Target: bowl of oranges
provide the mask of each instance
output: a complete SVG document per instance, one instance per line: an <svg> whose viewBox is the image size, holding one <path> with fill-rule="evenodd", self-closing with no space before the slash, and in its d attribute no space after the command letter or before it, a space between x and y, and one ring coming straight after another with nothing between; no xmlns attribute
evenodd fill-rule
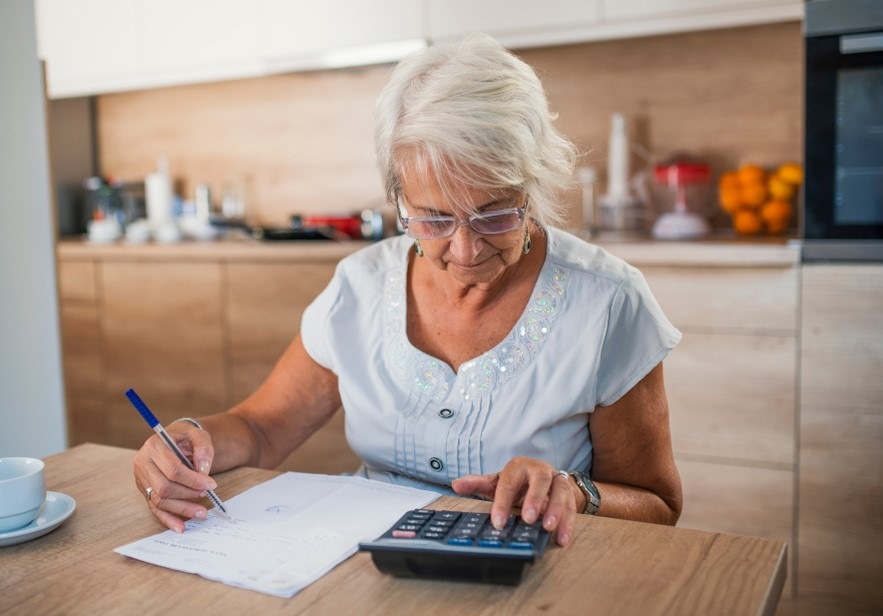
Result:
<svg viewBox="0 0 883 616"><path fill-rule="evenodd" d="M762 234L771 235L784 235L792 225L797 193L803 179L803 169L798 163L787 162L770 172L755 163L744 164L737 169L728 171L721 175L718 182L718 194L720 206L731 218L733 228L737 234L749 236Z"/></svg>

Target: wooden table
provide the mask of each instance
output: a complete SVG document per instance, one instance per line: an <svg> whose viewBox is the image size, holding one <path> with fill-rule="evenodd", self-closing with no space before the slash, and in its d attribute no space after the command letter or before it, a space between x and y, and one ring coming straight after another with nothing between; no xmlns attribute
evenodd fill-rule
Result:
<svg viewBox="0 0 883 616"><path fill-rule="evenodd" d="M132 479L132 450L95 445L83 445L46 459L47 489L68 494L77 500L77 511L55 531L29 542L0 548L0 614L237 614L242 613L387 614L500 614L523 613L568 614L702 614L773 614L786 577L786 545L776 541L584 516L580 515L572 544L565 549L551 547L517 587L400 579L378 573L368 555L360 552L290 600L233 587L126 558L113 552L114 548L164 530L150 514ZM218 476L220 496L226 499L276 474L272 471L242 468ZM445 496L435 503L436 508L488 511L489 503Z"/></svg>

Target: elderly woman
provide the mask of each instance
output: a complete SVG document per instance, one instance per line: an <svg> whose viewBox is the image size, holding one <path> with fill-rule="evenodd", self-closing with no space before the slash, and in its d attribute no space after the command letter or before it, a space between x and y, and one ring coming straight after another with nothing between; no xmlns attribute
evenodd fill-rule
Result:
<svg viewBox="0 0 883 616"><path fill-rule="evenodd" d="M200 472L188 471L154 435L135 458L135 479L155 516L170 529L183 530L183 519L207 516L199 496L216 484L208 474L243 465L273 468L343 407L348 443L364 462L357 473L367 478L494 500L490 518L498 528L515 505L528 523L539 518L562 546L572 537L575 515L586 513L674 525L681 510L681 487L672 454L661 362L681 336L665 318L639 272L611 255L554 227L563 217L558 195L572 176L574 147L556 131L540 81L531 69L487 36L475 35L457 45L432 47L399 63L379 99L375 146L389 202L396 207L405 235L385 240L342 259L330 284L306 310L300 331L258 391L227 412L200 420L204 431L185 421L168 428Z"/></svg>

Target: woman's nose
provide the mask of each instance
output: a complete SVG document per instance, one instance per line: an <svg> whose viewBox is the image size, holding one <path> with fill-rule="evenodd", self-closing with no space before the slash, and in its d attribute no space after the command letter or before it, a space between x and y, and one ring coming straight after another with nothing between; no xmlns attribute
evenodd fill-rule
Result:
<svg viewBox="0 0 883 616"><path fill-rule="evenodd" d="M481 251L481 235L477 233L467 224L458 226L454 234L450 238L450 252L460 261L466 263L470 262L472 258Z"/></svg>

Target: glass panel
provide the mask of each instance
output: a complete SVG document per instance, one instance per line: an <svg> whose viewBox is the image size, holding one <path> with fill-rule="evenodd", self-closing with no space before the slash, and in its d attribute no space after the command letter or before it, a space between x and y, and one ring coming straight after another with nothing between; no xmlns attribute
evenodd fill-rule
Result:
<svg viewBox="0 0 883 616"><path fill-rule="evenodd" d="M842 69L837 76L835 208L835 225L883 224L883 68Z"/></svg>

